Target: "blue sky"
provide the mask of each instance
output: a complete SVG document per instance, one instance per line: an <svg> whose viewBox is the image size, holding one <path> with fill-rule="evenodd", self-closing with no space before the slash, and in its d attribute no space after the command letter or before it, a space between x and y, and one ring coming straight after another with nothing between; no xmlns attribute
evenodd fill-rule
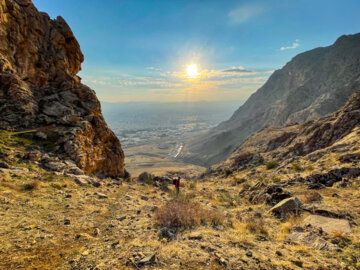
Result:
<svg viewBox="0 0 360 270"><path fill-rule="evenodd" d="M265 0L261 1L223 0L53 0L32 0L38 9L46 12L53 18L60 15L68 22L80 44L85 57L83 68L79 75L83 78L83 82L95 90L100 100L107 101L164 101L237 100L242 101L262 85L275 69L279 69L298 53L317 47L331 45L340 35L360 32L360 0ZM190 64L197 64L198 76L192 77L187 74L187 69Z"/></svg>

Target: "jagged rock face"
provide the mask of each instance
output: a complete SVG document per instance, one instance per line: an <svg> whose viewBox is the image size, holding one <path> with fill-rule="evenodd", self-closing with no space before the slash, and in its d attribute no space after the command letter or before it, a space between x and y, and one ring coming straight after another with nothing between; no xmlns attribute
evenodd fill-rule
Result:
<svg viewBox="0 0 360 270"><path fill-rule="evenodd" d="M100 174L107 176L120 177L124 175L124 155L119 140L107 126L101 112L100 104L94 91L80 82L80 78L76 75L81 69L81 64L84 58L79 45L71 30L63 18L59 17L52 21L46 13L40 13L30 0L0 0L0 128L25 129L39 129L46 133L53 141L57 153L66 155L73 159L81 169L87 172Z"/></svg>
<svg viewBox="0 0 360 270"><path fill-rule="evenodd" d="M230 155L233 150L251 135L268 126L276 126L290 124L295 122L300 123L315 119L337 110L343 106L352 93L360 89L360 34L340 37L332 46L316 49L300 54L295 57L280 70L275 71L263 87L262 87L247 100L245 104L238 109L229 120L222 123L206 135L192 141L187 148L189 153L184 159L205 165L209 165L220 162Z"/></svg>

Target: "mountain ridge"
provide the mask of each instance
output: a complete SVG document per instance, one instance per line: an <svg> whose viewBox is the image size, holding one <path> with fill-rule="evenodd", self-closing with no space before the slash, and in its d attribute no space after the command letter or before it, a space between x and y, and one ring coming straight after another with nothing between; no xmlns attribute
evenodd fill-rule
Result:
<svg viewBox="0 0 360 270"><path fill-rule="evenodd" d="M223 122L213 129L206 135L200 138L196 138L189 142L182 158L194 163L208 166L220 162L230 155L233 150L251 135L267 126L288 124L296 122L302 123L308 120L316 119L340 108L354 91L360 89L360 34L344 35L338 38L332 46L317 48L297 55L281 69L274 72L267 82L252 95L233 115L229 120Z"/></svg>

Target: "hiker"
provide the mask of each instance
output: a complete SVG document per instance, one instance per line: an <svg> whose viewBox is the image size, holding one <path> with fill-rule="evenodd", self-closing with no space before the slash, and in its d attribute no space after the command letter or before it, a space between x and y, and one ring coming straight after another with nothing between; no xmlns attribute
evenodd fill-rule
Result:
<svg viewBox="0 0 360 270"><path fill-rule="evenodd" d="M179 194L180 182L181 177L179 175L178 179L174 179L173 181L173 185L174 184L176 189L176 193Z"/></svg>

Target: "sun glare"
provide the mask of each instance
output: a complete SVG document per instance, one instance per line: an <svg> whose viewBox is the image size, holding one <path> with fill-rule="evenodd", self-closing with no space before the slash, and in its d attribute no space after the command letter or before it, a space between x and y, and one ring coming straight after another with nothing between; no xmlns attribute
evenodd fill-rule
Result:
<svg viewBox="0 0 360 270"><path fill-rule="evenodd" d="M200 74L198 71L197 65L196 64L192 64L187 67L187 77L191 79L193 79L197 78Z"/></svg>

